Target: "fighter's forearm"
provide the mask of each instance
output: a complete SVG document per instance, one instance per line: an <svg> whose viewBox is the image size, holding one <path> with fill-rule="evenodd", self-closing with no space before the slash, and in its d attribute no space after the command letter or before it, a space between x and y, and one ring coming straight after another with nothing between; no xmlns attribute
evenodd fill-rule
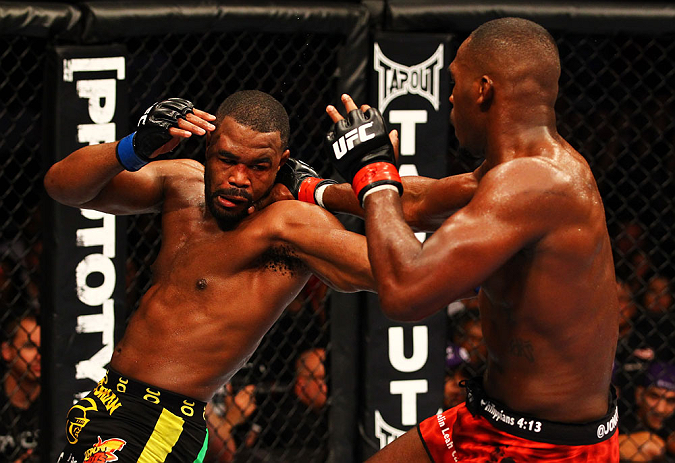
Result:
<svg viewBox="0 0 675 463"><path fill-rule="evenodd" d="M51 167L45 176L44 181L45 189L52 198L64 204L77 207L82 205L95 198L108 183L118 174L124 170L117 160L115 154L115 147L117 142L92 145L81 148L71 154Z"/></svg>
<svg viewBox="0 0 675 463"><path fill-rule="evenodd" d="M425 177L402 177L404 192L401 200L403 216L406 223L416 231L434 231L454 212L468 203L473 196L477 185L476 177L470 173L443 178L439 180ZM363 217L363 211L350 185L344 183L326 186L323 197L323 201L327 209L334 212L341 212Z"/></svg>
<svg viewBox="0 0 675 463"><path fill-rule="evenodd" d="M351 214L356 216L363 217L363 211L353 190L350 184L346 183L338 183L340 184L328 185L325 189L323 195L323 202L327 210L333 212L337 212Z"/></svg>
<svg viewBox="0 0 675 463"><path fill-rule="evenodd" d="M430 314L417 312L413 305L405 301L410 294L407 288L411 280L411 274L415 279L414 272L416 258L420 253L422 245L415 236L412 230L403 220L404 216L400 201L396 197L396 193L391 191L383 191L375 194L371 197L366 199L366 232L368 247L368 256L376 282L376 286L380 299L382 308L386 315L397 320L417 320Z"/></svg>

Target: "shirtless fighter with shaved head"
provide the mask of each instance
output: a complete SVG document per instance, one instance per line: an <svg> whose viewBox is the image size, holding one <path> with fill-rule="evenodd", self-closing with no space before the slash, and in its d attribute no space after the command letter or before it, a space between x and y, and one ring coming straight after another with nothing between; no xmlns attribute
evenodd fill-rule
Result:
<svg viewBox="0 0 675 463"><path fill-rule="evenodd" d="M618 332L618 305L613 263L602 200L587 161L556 132L555 104L561 67L555 41L545 29L525 19L505 18L482 24L463 42L449 68L455 83L451 96L451 119L461 146L486 160L475 173L478 185L471 201L450 217L422 244L405 222L400 200L401 184L382 118L376 110L362 107L360 111L349 97L342 98L349 116L345 120L332 106L327 109L335 123L327 138L330 147L355 127L365 134L347 153L328 148L335 166L351 184L364 209L368 250L382 309L394 320L417 320L430 315L473 288L480 286L479 300L484 336L489 351L485 376L467 381L467 402L424 421L373 456L368 462L542 461L619 462L616 399L610 380ZM333 201L341 186L328 186L323 199L329 208L340 209Z"/></svg>

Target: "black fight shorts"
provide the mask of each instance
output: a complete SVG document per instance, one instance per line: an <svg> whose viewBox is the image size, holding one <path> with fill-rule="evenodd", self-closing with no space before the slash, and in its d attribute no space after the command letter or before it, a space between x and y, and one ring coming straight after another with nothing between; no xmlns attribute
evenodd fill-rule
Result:
<svg viewBox="0 0 675 463"><path fill-rule="evenodd" d="M206 403L124 377L110 369L93 391L71 408L68 414L66 425L66 437L68 442L59 458L58 463L94 463L107 461L153 463L160 462L192 463L202 462L207 449L208 435L204 414Z"/></svg>

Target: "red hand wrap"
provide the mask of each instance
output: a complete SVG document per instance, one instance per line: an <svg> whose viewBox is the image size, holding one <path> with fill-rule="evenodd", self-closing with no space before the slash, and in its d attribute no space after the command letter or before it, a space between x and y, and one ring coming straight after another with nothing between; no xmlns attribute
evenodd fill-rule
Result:
<svg viewBox="0 0 675 463"><path fill-rule="evenodd" d="M352 184L353 189L359 198L359 192L367 185L383 180L393 180L401 184L401 179L398 170L393 164L386 162L378 162L369 164L359 170L354 177Z"/></svg>
<svg viewBox="0 0 675 463"><path fill-rule="evenodd" d="M318 184L325 179L319 178L311 177L304 180L301 184L298 193L298 200L312 204L316 204L314 193Z"/></svg>

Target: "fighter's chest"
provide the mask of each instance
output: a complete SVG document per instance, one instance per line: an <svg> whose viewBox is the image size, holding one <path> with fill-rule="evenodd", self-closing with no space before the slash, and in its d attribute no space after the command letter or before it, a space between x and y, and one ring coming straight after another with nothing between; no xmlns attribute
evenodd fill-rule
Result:
<svg viewBox="0 0 675 463"><path fill-rule="evenodd" d="M229 232L215 232L207 227L203 227L198 223L191 223L187 221L178 226L168 229L164 227L161 248L154 266L156 276L173 274L178 275L186 274L197 276L205 274L222 275L230 274L250 265L257 256L265 251L262 247L251 244L245 235Z"/></svg>
<svg viewBox="0 0 675 463"><path fill-rule="evenodd" d="M265 232L265 228L249 224L245 224L232 230L224 231L212 226L208 221L204 221L197 215L183 214L182 217L172 217L163 224L163 236L162 245L155 266L155 276L185 275L191 278L201 278L209 275L213 277L231 277L238 272L260 271L280 275L292 275L299 272L304 267L290 247L274 243Z"/></svg>

